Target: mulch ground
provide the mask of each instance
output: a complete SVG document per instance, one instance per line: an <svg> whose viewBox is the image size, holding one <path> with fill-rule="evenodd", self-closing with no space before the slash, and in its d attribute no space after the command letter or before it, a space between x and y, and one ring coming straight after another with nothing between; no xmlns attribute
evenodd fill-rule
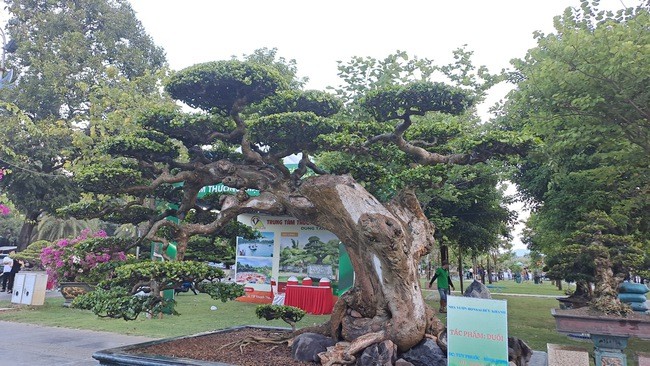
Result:
<svg viewBox="0 0 650 366"><path fill-rule="evenodd" d="M280 365L293 366L313 366L317 363L309 362L301 362L294 360L291 356L291 350L285 343L279 344L252 343L240 348L235 342L249 336L269 338L276 338L287 333L282 331L250 328L244 328L230 331L165 342L131 351L131 353L164 356L178 358L186 358L205 361L212 361L241 366L276 366Z"/></svg>

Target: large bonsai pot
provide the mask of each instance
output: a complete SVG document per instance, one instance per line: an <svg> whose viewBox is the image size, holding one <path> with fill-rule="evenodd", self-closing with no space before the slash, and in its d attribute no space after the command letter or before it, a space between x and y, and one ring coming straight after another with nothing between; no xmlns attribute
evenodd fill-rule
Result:
<svg viewBox="0 0 650 366"><path fill-rule="evenodd" d="M641 339L650 340L650 316L646 315L632 313L625 317L606 315L600 315L581 308L582 309L552 309L551 312L555 319L557 331L563 333L582 333L597 334L624 337L636 337Z"/></svg>

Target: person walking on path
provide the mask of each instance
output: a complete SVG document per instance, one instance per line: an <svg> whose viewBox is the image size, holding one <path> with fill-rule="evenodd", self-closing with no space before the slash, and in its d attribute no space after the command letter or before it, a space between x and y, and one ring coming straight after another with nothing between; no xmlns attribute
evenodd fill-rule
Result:
<svg viewBox="0 0 650 366"><path fill-rule="evenodd" d="M447 261L443 261L441 267L437 268L434 275L430 281L428 286L430 289L437 278L437 288L440 295L440 306L439 313L446 313L447 297L450 293L450 288L455 290L449 272L449 265Z"/></svg>

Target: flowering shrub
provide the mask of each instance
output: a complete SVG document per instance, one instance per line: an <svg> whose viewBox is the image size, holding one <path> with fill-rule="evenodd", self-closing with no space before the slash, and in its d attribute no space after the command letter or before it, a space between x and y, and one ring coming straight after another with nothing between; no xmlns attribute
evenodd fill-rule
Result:
<svg viewBox="0 0 650 366"><path fill-rule="evenodd" d="M84 230L79 236L73 239L62 239L42 249L40 259L47 272L50 280L54 283L61 282L86 282L95 283L107 276L112 269L126 261L126 255L122 249L125 243L122 239L108 237L103 230L91 235L90 230Z"/></svg>

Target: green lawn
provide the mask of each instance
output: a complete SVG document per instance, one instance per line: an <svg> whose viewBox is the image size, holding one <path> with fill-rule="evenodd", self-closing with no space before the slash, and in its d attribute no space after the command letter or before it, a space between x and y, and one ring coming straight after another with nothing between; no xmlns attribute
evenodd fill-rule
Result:
<svg viewBox="0 0 650 366"><path fill-rule="evenodd" d="M563 290L558 290L556 286L549 281L545 281L541 284L536 284L532 281L525 281L521 283L517 283L513 280L505 280L503 281L497 281L487 285L492 293L496 294L501 293L522 294L541 295L566 296L565 290L569 288L574 289L576 285L563 283ZM453 280L456 290L460 291L460 284L457 278ZM471 280L463 280L464 288L465 289L470 285Z"/></svg>
<svg viewBox="0 0 650 366"><path fill-rule="evenodd" d="M234 301L223 303L211 299L205 294L196 295L183 293L177 296L179 316L166 315L161 319L149 319L142 317L135 321L98 318L90 312L62 307L63 298L47 298L45 306L33 307L23 306L10 310L0 312L0 320L21 322L81 329L89 329L160 338L192 334L244 324L257 324L273 326L288 326L280 320L268 322L255 316L254 312L256 305ZM578 346L590 350L594 347L591 343L575 341L555 331L555 325L549 309L558 307L558 302L552 297L532 297L499 295L495 293L493 298L508 300L508 321L509 335L518 337L524 340L535 350L546 351L546 343L553 343ZM504 281L504 293L513 293L512 287L524 293L538 293L538 291L553 295L560 295L559 290L554 294L552 286L542 285L506 283L511 281ZM628 365L635 366L633 351L647 351L650 347L650 342L631 338L628 348ZM299 328L324 322L329 317L308 315L299 324ZM425 297L430 306L438 308L437 293L433 291L425 291ZM13 307L8 301L1 301L0 307ZM442 321L446 322L445 314L438 314ZM209 310L212 305L217 306L217 311Z"/></svg>
<svg viewBox="0 0 650 366"><path fill-rule="evenodd" d="M290 326L281 320L267 321L256 317L255 312L256 304L245 303L234 301L223 303L204 294L194 295L190 293L182 293L177 296L177 310L181 316L164 315L161 319L148 319L143 316L134 321L127 321L116 319L100 318L88 311L66 308L62 306L63 298L47 298L45 305L37 307L22 306L15 310L0 312L0 320L22 322L79 329L88 329L159 338L171 337L192 334L246 324L256 324L272 326ZM304 326L323 323L329 316L306 315L299 324ZM0 307L12 307L7 301L1 301ZM217 310L210 310L212 305L217 306Z"/></svg>

